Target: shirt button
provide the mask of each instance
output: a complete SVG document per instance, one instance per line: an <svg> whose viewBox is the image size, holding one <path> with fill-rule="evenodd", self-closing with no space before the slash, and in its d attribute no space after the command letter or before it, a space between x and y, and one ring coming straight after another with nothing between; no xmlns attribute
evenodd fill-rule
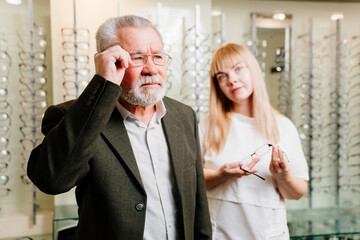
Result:
<svg viewBox="0 0 360 240"><path fill-rule="evenodd" d="M145 207L146 206L142 203L138 203L135 207L137 211L143 211Z"/></svg>

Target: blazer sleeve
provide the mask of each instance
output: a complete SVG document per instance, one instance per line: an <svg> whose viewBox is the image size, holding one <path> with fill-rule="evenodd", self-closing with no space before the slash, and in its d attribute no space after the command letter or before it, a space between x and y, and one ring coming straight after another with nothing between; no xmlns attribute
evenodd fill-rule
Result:
<svg viewBox="0 0 360 240"><path fill-rule="evenodd" d="M212 239L212 229L210 219L207 196L206 197L205 177L204 179L203 165L201 155L201 151L199 141L199 133L198 126L195 113L193 111L195 122L194 123L196 143L197 145L197 158L196 163L197 179L198 187L197 185L196 201L195 224L194 234L195 233L194 239L200 240L201 239Z"/></svg>
<svg viewBox="0 0 360 240"><path fill-rule="evenodd" d="M42 131L45 136L41 144L32 150L28 164L27 173L29 177L38 188L42 191L49 194L57 194L65 192L77 185L86 177L90 168L88 163L92 156L95 149L94 145L102 130L107 123L114 109L117 100L121 92L120 86L110 82L100 76L95 75L86 88L76 101L68 102L50 107L46 110L42 124Z"/></svg>

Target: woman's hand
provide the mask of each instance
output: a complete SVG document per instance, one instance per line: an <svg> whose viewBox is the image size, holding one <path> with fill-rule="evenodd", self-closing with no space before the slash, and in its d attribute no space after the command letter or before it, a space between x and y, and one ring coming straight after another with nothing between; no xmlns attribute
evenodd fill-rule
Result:
<svg viewBox="0 0 360 240"><path fill-rule="evenodd" d="M281 180L286 180L290 173L290 167L288 161L284 153L280 148L279 146L275 145L274 147L273 145L272 155L269 169L272 174L274 177L275 178Z"/></svg>
<svg viewBox="0 0 360 240"><path fill-rule="evenodd" d="M289 162L284 153L278 146L273 146L272 157L269 169L272 174L274 178L276 183L276 187L279 193L283 198L290 199L299 199L306 193L307 189L307 181L291 174Z"/></svg>
<svg viewBox="0 0 360 240"><path fill-rule="evenodd" d="M242 166L240 162L235 162L227 163L221 166L220 168L216 169L208 169L204 168L204 173L206 184L207 189L209 189L222 183L232 178L241 178L239 177L250 175L257 172L257 170L253 169L256 164L260 159L258 158L254 158L248 165L244 166Z"/></svg>
<svg viewBox="0 0 360 240"><path fill-rule="evenodd" d="M245 166L238 162L227 163L222 166L218 169L219 175L220 175L224 177L230 176L228 177L241 177L245 175L249 175L258 171L254 169L253 168L260 159L258 158L254 158L249 164Z"/></svg>

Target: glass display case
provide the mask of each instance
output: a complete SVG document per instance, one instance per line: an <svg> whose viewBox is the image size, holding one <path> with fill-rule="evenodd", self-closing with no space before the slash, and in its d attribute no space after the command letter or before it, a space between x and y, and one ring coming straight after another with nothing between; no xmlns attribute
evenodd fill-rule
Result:
<svg viewBox="0 0 360 240"><path fill-rule="evenodd" d="M66 227L75 225L78 221L78 211L77 213L78 208L77 205L57 205L59 206L55 206L54 210L53 225L53 240L56 240L59 229L63 229Z"/></svg>
<svg viewBox="0 0 360 240"><path fill-rule="evenodd" d="M291 239L360 239L360 207L356 207L354 208L329 208L307 209L287 210L288 221L288 225L291 237Z"/></svg>

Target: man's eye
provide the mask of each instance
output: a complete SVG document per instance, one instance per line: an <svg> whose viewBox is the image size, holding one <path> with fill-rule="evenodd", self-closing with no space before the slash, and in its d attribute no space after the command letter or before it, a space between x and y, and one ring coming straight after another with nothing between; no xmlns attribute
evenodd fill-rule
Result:
<svg viewBox="0 0 360 240"><path fill-rule="evenodd" d="M154 55L154 58L159 59L163 59L165 57L162 55Z"/></svg>
<svg viewBox="0 0 360 240"><path fill-rule="evenodd" d="M131 59L134 61L140 61L144 59L144 57L140 55L133 55L135 56L131 56Z"/></svg>

